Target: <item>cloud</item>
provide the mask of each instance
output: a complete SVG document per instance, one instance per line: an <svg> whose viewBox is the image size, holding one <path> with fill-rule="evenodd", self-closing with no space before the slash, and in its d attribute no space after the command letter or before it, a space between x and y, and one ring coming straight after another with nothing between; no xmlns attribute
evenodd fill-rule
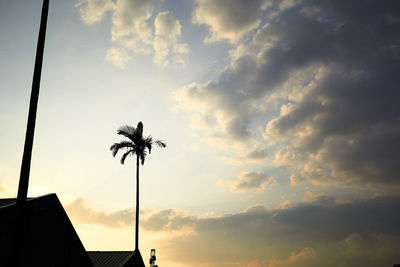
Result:
<svg viewBox="0 0 400 267"><path fill-rule="evenodd" d="M207 266L245 266L251 262L255 266L309 266L376 266L393 264L396 260L400 251L396 244L400 239L400 234L397 225L400 221L396 211L396 206L399 202L399 198L381 198L342 204L321 205L317 202L310 204L306 203L282 210L269 210L259 206L252 208L240 213L208 218L197 219L192 222L194 233L184 237L177 237L167 241L160 242L160 249L167 250L171 259L195 265L208 264ZM376 249L380 252L375 253Z"/></svg>
<svg viewBox="0 0 400 267"><path fill-rule="evenodd" d="M292 205L290 201L288 200L285 201L279 204L278 209L288 209L292 207Z"/></svg>
<svg viewBox="0 0 400 267"><path fill-rule="evenodd" d="M390 74L399 67L399 63L396 49L391 48L393 43L397 43L400 39L394 33L399 26L389 22L387 18L394 15L389 5L381 6L377 3L363 2L359 4L368 10L361 14L357 12L359 5L349 5L338 3L320 6L320 12L311 16L292 11L282 14L281 18L291 25L289 31L301 33L302 36L294 34L281 35L282 41L291 46L288 52L270 53L271 64L278 61L290 68L296 63L296 68L317 64L315 77L309 80L302 96L289 95L292 101L288 104L284 104L285 111L268 123L266 132L275 138L289 142L299 153L312 155L303 169L302 176L316 184L321 181L327 184L394 184L399 183L398 168L394 162L400 158L396 151L399 145L394 138L399 132L397 125L399 110L395 106L400 94L394 93L398 79ZM273 25L270 30L281 33L289 27L282 25ZM329 21L324 20L324 12L332 11L334 17ZM368 21L367 16L379 16L381 21ZM297 57L295 61L289 59L289 55ZM305 46L314 47L310 52ZM312 39L311 35L320 36ZM372 40L371 34L375 36ZM389 100L388 95L392 96Z"/></svg>
<svg viewBox="0 0 400 267"><path fill-rule="evenodd" d="M197 24L205 24L209 29L210 35L206 37L205 42L211 42L218 41L223 39L227 39L231 42L235 42L248 32L256 28L260 24L261 20L262 12L265 8L264 1L260 0L242 1L224 1L202 0L196 0L196 5L194 9L192 21Z"/></svg>
<svg viewBox="0 0 400 267"><path fill-rule="evenodd" d="M99 225L107 227L118 228L132 226L134 221L134 210L124 210L113 212L108 213L100 211L99 212L92 208L87 206L83 198L77 198L70 204L65 207L68 214L72 219L75 224L88 224Z"/></svg>
<svg viewBox="0 0 400 267"><path fill-rule="evenodd" d="M124 69L127 63L130 61L131 57L129 53L128 53L126 49L114 47L111 47L107 52L106 59L111 62L117 66L122 69Z"/></svg>
<svg viewBox="0 0 400 267"><path fill-rule="evenodd" d="M268 155L267 150L265 149L257 149L252 151L246 155L247 158L256 160L263 159Z"/></svg>
<svg viewBox="0 0 400 267"><path fill-rule="evenodd" d="M303 201L306 203L318 203L321 205L332 205L336 200L335 198L324 195L325 194L318 193L311 191L307 191L304 197L303 196ZM343 201L342 199L341 201Z"/></svg>
<svg viewBox="0 0 400 267"><path fill-rule="evenodd" d="M82 21L86 23L87 24L93 24L99 22L103 17L107 11L112 11L115 6L114 7L114 2L110 0L81 0L74 6L78 8L79 8L79 13L80 11Z"/></svg>
<svg viewBox="0 0 400 267"><path fill-rule="evenodd" d="M158 250L162 251L166 261L174 261L199 266L247 266L305 266L309 267L320 266L374 266L389 265L397 261L400 250L397 245L400 240L400 216L398 212L400 201L399 197L379 197L342 203L315 198L311 201L286 206L285 209L268 209L259 204L248 208L241 212L219 216L199 215L192 215L176 209L146 209L141 212L141 229L157 243ZM80 197L65 208L74 224L98 225L109 228L123 228L132 226L134 212L127 210L116 211L107 213L88 207Z"/></svg>
<svg viewBox="0 0 400 267"><path fill-rule="evenodd" d="M300 177L295 174L291 174L289 178L290 180L290 185L292 186L296 186L298 185L306 182L306 179L302 176L300 176Z"/></svg>
<svg viewBox="0 0 400 267"><path fill-rule="evenodd" d="M203 84L193 83L185 86L174 93L173 98L183 108L193 111L196 116L201 117L207 122L208 128L203 128L208 135L215 136L222 136L235 141L246 142L254 133L249 128L252 118L266 114L270 108L270 103L264 98L259 99L253 98L242 91L246 87L245 83L246 79L245 74L228 69L225 73L227 79L219 82L207 82ZM250 66L245 70L247 66L240 66L240 68L251 73L252 67Z"/></svg>
<svg viewBox="0 0 400 267"><path fill-rule="evenodd" d="M181 24L168 12L162 12L155 15L154 26L152 20L152 16L154 16L154 0L118 0L114 1L98 0L83 0L76 5L79 10L82 20L87 24L93 24L100 21L108 10L112 12L111 20L112 24L111 31L111 40L113 45L107 52L106 59L122 69L132 58L132 54L138 53L148 55L154 53L154 62L160 66L165 66L171 63L184 64L186 57L190 50L187 44L182 42L177 42L181 34ZM153 33L154 29L155 35Z"/></svg>
<svg viewBox="0 0 400 267"><path fill-rule="evenodd" d="M299 264L304 265L310 264L310 261L315 261L316 257L316 253L314 249L312 248L306 247L297 252L292 252L290 256L286 259L280 260L270 260L267 266L269 267L290 266L299 266Z"/></svg>
<svg viewBox="0 0 400 267"><path fill-rule="evenodd" d="M263 125L266 145L276 153L275 167L287 167L292 171L293 183L308 182L317 185L334 185L369 188L400 186L399 174L400 144L397 137L400 133L400 115L398 86L400 79L396 72L400 68L399 7L398 1L379 2L361 1L354 3L331 1L275 1L265 9L265 21L248 33L247 39L235 44L231 52L231 62L215 79L202 83L188 84L176 92L176 100L183 107L193 112L194 116L206 116L210 122L206 135L218 134L220 138L245 143L258 138L257 128ZM219 17L207 23L215 33L213 38L221 39L224 33L228 34ZM221 15L226 21L235 20L236 3L222 11ZM208 11L208 1L200 1L197 7ZM241 20L239 16L236 21L245 25L254 25ZM233 41L240 37L226 35ZM283 147L287 149L286 155L279 151ZM256 21L259 16L255 15L250 20Z"/></svg>
<svg viewBox="0 0 400 267"><path fill-rule="evenodd" d="M227 163L237 165L242 165L249 164L260 163L264 161L268 155L268 151L264 148L260 148L259 149L258 144L252 145L248 144L248 146L233 147L235 148L233 149L238 150L238 151L236 155L229 156L225 156L221 157L222 160ZM232 146L226 144L226 147L229 146L231 150ZM246 152L246 151L250 151L251 152ZM255 147L254 149L251 147Z"/></svg>
<svg viewBox="0 0 400 267"><path fill-rule="evenodd" d="M128 209L112 212L97 211L98 210L88 206L83 198L76 198L74 201L65 207L66 210L76 224L93 225L98 225L111 228L123 228L132 226L134 224L135 216L135 209ZM195 217L183 213L182 211L170 209L162 210L142 209L140 212L140 219L144 229L151 231L174 230L180 230L182 227L191 225Z"/></svg>
<svg viewBox="0 0 400 267"><path fill-rule="evenodd" d="M153 13L154 5L154 1L132 0L116 0L116 7L112 17L112 41L122 47L137 53L150 53L151 46L153 37L152 30L148 22Z"/></svg>
<svg viewBox="0 0 400 267"><path fill-rule="evenodd" d="M196 220L199 219L194 216L189 215L180 210L172 209L165 210L157 210L149 211L150 215L145 217L143 220L143 225L145 229L152 231L178 231L184 229L191 228Z"/></svg>
<svg viewBox="0 0 400 267"><path fill-rule="evenodd" d="M167 11L158 14L154 22L155 28L154 48L155 52L154 57L154 62L161 66L166 66L169 62L167 58L170 55L175 56L175 60L177 60L177 63L184 63L182 55L183 56L189 53L189 48L187 44L183 43L178 43L177 40L181 33L181 29L182 27L178 20L175 20L173 16Z"/></svg>
<svg viewBox="0 0 400 267"><path fill-rule="evenodd" d="M218 76L215 80L199 83L191 83L177 90L174 95L174 99L180 106L193 112L196 120L200 117L207 122L206 134L212 136L222 136L238 142L247 142L253 137L259 134L258 129L254 127L254 122L258 120L267 122L269 114L273 112L278 107L279 101L286 97L286 91L297 83L301 83L308 77L313 75L312 71L302 72L288 72L283 75L277 75L280 68L278 63L274 66L265 60L265 52L270 48L277 37L275 33L267 34L268 24L266 24L255 33L248 44L237 46L232 52L232 62ZM282 92L273 90L286 79L284 86Z"/></svg>
<svg viewBox="0 0 400 267"><path fill-rule="evenodd" d="M231 192L236 192L259 191L264 190L268 187L277 184L276 180L271 176L270 177L262 171L255 172L246 172L239 175L238 179L233 181L231 180L219 180L217 184L224 187L228 187Z"/></svg>
<svg viewBox="0 0 400 267"><path fill-rule="evenodd" d="M281 149L277 151L276 151L273 163L275 167L289 166L293 166L296 159L296 156L294 152L288 149Z"/></svg>

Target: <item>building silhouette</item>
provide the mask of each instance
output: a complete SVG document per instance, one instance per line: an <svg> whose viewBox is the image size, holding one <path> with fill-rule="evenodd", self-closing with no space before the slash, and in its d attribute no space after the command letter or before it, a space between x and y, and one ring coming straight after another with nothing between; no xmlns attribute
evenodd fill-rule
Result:
<svg viewBox="0 0 400 267"><path fill-rule="evenodd" d="M135 251L86 251L56 194L50 194L38 197L26 199L23 229L23 235L18 244L19 251L16 257L14 243L17 232L21 230L18 223L16 198L0 199L0 250L1 266L23 266L62 267L72 266L81 267L108 267L112 266L119 267L132 267L137 266L144 267L144 263L139 250Z"/></svg>

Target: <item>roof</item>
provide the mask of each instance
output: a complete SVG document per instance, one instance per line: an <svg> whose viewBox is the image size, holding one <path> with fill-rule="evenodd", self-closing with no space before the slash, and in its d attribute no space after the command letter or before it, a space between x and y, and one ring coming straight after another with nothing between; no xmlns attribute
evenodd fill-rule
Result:
<svg viewBox="0 0 400 267"><path fill-rule="evenodd" d="M111 266L116 267L145 267L141 254L139 250L132 251L88 251L87 253L92 262L94 267L107 267Z"/></svg>
<svg viewBox="0 0 400 267"><path fill-rule="evenodd" d="M60 202L55 194L49 194L43 196L27 199L25 209L24 220L22 224L24 233L20 242L16 243L19 230L17 222L17 210L15 198L0 199L0 234L2 242L0 242L0 258L4 258L8 266L15 265L18 261L21 266L28 266L28 261L30 266L58 266L59 263L63 263L67 266L110 267L145 267L143 259L139 250L135 251L86 251ZM21 253L17 259L13 250L18 243L21 248Z"/></svg>
<svg viewBox="0 0 400 267"><path fill-rule="evenodd" d="M12 204L16 202L16 198L7 198L5 199L0 199L0 207L5 206Z"/></svg>
<svg viewBox="0 0 400 267"><path fill-rule="evenodd" d="M124 266L134 254L132 251L88 251L89 258L90 258L94 266L97 267L116 266L114 267Z"/></svg>
<svg viewBox="0 0 400 267"><path fill-rule="evenodd" d="M5 266L59 266L60 263L66 263L62 266L93 266L87 253L59 200L55 194L49 194L43 196L27 199L23 214L18 215L16 203L16 199L0 199L0 234L1 238L0 247L0 257Z"/></svg>
<svg viewBox="0 0 400 267"><path fill-rule="evenodd" d="M0 207L1 207L9 205L16 203L17 199L18 198L3 198L5 199L0 199ZM27 201L34 199L32 198L27 198Z"/></svg>

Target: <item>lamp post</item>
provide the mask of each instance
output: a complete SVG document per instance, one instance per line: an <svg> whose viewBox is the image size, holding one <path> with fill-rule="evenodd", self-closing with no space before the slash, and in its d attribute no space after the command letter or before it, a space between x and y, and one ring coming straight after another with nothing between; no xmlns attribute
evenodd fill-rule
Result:
<svg viewBox="0 0 400 267"><path fill-rule="evenodd" d="M150 267L157 267L159 266L155 264L156 259L155 250L156 249L151 249L150 255L150 259L149 261Z"/></svg>

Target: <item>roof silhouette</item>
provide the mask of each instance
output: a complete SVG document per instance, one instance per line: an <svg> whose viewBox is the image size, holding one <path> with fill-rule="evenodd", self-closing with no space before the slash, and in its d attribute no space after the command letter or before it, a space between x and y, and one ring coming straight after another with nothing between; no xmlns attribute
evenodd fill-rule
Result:
<svg viewBox="0 0 400 267"><path fill-rule="evenodd" d="M90 267L113 266L120 267L133 266L144 266L143 260L139 251L135 252L123 251L116 251L108 252L104 251L86 252L86 251L56 194L50 194L26 200L24 219L23 225L25 234L23 237L19 246L21 250L18 257L13 257L15 249L15 236L17 233L17 210L16 199L9 198L5 199L0 199L0 234L1 238L0 247L0 257L5 266L75 266Z"/></svg>
<svg viewBox="0 0 400 267"><path fill-rule="evenodd" d="M129 251L87 251L88 254L92 262L95 267L106 267L113 266L117 267L140 266L145 266L139 251L133 251L135 252Z"/></svg>

